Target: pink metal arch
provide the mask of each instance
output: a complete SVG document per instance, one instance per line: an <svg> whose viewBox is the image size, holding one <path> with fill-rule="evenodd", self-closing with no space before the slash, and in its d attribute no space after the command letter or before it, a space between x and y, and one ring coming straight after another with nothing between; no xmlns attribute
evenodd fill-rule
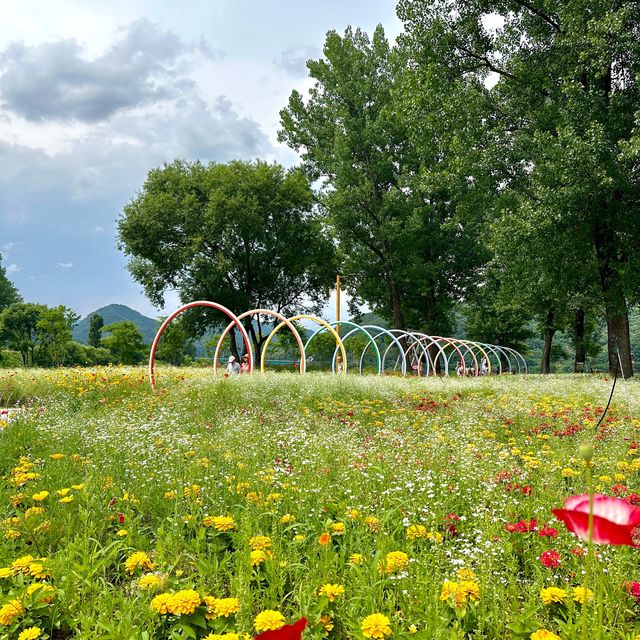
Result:
<svg viewBox="0 0 640 640"><path fill-rule="evenodd" d="M463 355L455 343L456 339L450 339L438 336L425 336L419 340L419 342L426 339L430 339L432 343L444 342L446 346L452 346L458 354L461 362L463 371L463 376L466 369ZM435 358L433 364L435 375L435 365L441 353L438 353ZM420 362L422 358L421 354L419 361Z"/></svg>
<svg viewBox="0 0 640 640"><path fill-rule="evenodd" d="M159 328L152 344L149 360L149 376L151 385L155 390L156 386L154 373L155 355L160 338L171 321L188 309L195 307L207 307L215 309L223 313L236 324L243 338L246 351L249 355L249 372L253 367L253 354L249 337L244 327L235 314L223 305L214 302L201 300L188 303L179 308L170 315L166 319Z"/></svg>

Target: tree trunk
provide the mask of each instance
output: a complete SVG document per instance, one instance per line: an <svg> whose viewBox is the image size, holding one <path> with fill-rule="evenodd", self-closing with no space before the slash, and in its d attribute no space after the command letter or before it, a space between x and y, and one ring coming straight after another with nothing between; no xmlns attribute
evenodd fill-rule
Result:
<svg viewBox="0 0 640 640"><path fill-rule="evenodd" d="M608 336L608 353L609 369L611 373L619 371L619 360L621 361L622 369L621 374L626 378L633 376L627 304L620 275L615 267L614 239L610 230L601 227L596 229L594 240L596 252L598 258L599 272L607 322Z"/></svg>
<svg viewBox="0 0 640 640"><path fill-rule="evenodd" d="M231 353L235 358L237 362L240 362L240 356L238 351L237 344L236 340L237 332L235 325L231 328L229 336L230 340L230 349Z"/></svg>
<svg viewBox="0 0 640 640"><path fill-rule="evenodd" d="M404 329L404 319L401 304L401 300L399 290L395 280L391 279L390 285L391 303L394 326L395 329Z"/></svg>
<svg viewBox="0 0 640 640"><path fill-rule="evenodd" d="M554 313L552 309L549 309L547 313L545 327L544 343L541 362L541 374L547 374L551 373L551 351L553 338L556 330L553 324L554 317Z"/></svg>
<svg viewBox="0 0 640 640"><path fill-rule="evenodd" d="M585 314L584 309L581 308L576 310L575 317L575 350L574 373L581 373L585 371L586 363L585 326Z"/></svg>

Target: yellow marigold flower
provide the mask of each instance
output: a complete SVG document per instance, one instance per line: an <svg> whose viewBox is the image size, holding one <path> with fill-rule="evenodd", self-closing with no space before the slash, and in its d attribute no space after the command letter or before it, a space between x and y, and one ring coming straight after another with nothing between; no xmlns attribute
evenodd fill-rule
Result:
<svg viewBox="0 0 640 640"><path fill-rule="evenodd" d="M165 492L163 496L166 499L175 499L176 495L176 492L173 490L169 490Z"/></svg>
<svg viewBox="0 0 640 640"><path fill-rule="evenodd" d="M282 498L282 494L280 493L271 493L266 497L267 502L276 502L281 500Z"/></svg>
<svg viewBox="0 0 640 640"><path fill-rule="evenodd" d="M447 580L443 584L442 590L439 599L442 603L447 600L452 596L455 597L458 592L459 583L452 581Z"/></svg>
<svg viewBox="0 0 640 640"><path fill-rule="evenodd" d="M573 588L573 597L575 602L581 604L585 604L587 601L592 599L594 594L592 590L582 586L578 586Z"/></svg>
<svg viewBox="0 0 640 640"><path fill-rule="evenodd" d="M15 508L23 503L25 497L25 493L18 493L10 497L10 501L11 505Z"/></svg>
<svg viewBox="0 0 640 640"><path fill-rule="evenodd" d="M32 499L35 501L39 502L43 501L49 496L49 492L44 490L39 492L32 495Z"/></svg>
<svg viewBox="0 0 640 640"><path fill-rule="evenodd" d="M202 639L204 640L241 640L241 635L236 633L232 633L218 634L211 633ZM249 638L249 635L244 637Z"/></svg>
<svg viewBox="0 0 640 640"><path fill-rule="evenodd" d="M250 562L251 566L257 566L266 561L268 558L267 554L262 549L257 549L250 552Z"/></svg>
<svg viewBox="0 0 640 640"><path fill-rule="evenodd" d="M215 612L215 604L217 599L212 596L203 596L203 604L207 607L207 611L205 614L205 618L208 620L213 620L218 616Z"/></svg>
<svg viewBox="0 0 640 640"><path fill-rule="evenodd" d="M280 519L281 524L289 524L295 521L295 517L291 514L284 514Z"/></svg>
<svg viewBox="0 0 640 640"><path fill-rule="evenodd" d="M25 511L24 516L25 519L29 519L36 516L41 515L45 512L45 509L41 507L31 507Z"/></svg>
<svg viewBox="0 0 640 640"><path fill-rule="evenodd" d="M0 579L5 579L13 576L14 574L14 570L10 567L0 567Z"/></svg>
<svg viewBox="0 0 640 640"><path fill-rule="evenodd" d="M406 533L408 539L411 540L418 539L426 537L428 532L426 527L424 525L416 524L415 525L411 525L407 528Z"/></svg>
<svg viewBox="0 0 640 640"><path fill-rule="evenodd" d="M20 531L14 529L10 529L6 531L4 535L5 539L15 539L21 536L22 535Z"/></svg>
<svg viewBox="0 0 640 640"><path fill-rule="evenodd" d="M360 515L360 511L356 509L350 509L345 513L346 517L352 520L354 520L358 519ZM332 627L333 629L333 624Z"/></svg>
<svg viewBox="0 0 640 640"><path fill-rule="evenodd" d="M18 617L24 612L24 608L19 600L14 599L0 607L0 625L8 626L12 623L14 619Z"/></svg>
<svg viewBox="0 0 640 640"><path fill-rule="evenodd" d="M214 610L217 616L226 618L230 615L238 612L240 608L240 601L236 598L231 597L227 598L215 599L214 606Z"/></svg>
<svg viewBox="0 0 640 640"><path fill-rule="evenodd" d="M81 484L72 485L71 489L78 491L83 489L84 487L84 483L79 483Z"/></svg>
<svg viewBox="0 0 640 640"><path fill-rule="evenodd" d="M322 586L319 591L319 596L326 596L330 602L334 602L337 596L344 594L345 590L343 585L338 584L333 584L327 583Z"/></svg>
<svg viewBox="0 0 640 640"><path fill-rule="evenodd" d="M459 584L458 589L458 593L460 593L470 600L475 601L479 599L480 594L479 585L475 581L471 580L462 580Z"/></svg>
<svg viewBox="0 0 640 640"><path fill-rule="evenodd" d="M139 589L144 590L152 590L162 585L163 581L161 577L156 574L150 573L152 574L145 574L139 579L138 584Z"/></svg>
<svg viewBox="0 0 640 640"><path fill-rule="evenodd" d="M550 605L556 603L564 603L566 600L568 595L566 590L556 587L550 587L541 589L540 593L540 597L544 605Z"/></svg>
<svg viewBox="0 0 640 640"><path fill-rule="evenodd" d="M57 491L57 493L62 497L66 496L70 491L70 488L63 488Z"/></svg>
<svg viewBox="0 0 640 640"><path fill-rule="evenodd" d="M345 527L344 523L340 522L336 522L331 524L330 529L331 527L331 532L335 535L343 535L345 532Z"/></svg>
<svg viewBox="0 0 640 640"><path fill-rule="evenodd" d="M179 591L173 594L167 606L170 612L175 615L188 615L194 612L197 607L201 604L202 600L199 594L195 590L190 589Z"/></svg>
<svg viewBox="0 0 640 640"><path fill-rule="evenodd" d="M318 542L321 546L325 546L328 545L331 539L331 536L329 532L324 532L319 536L318 541Z"/></svg>
<svg viewBox="0 0 640 640"><path fill-rule="evenodd" d="M531 640L561 640L560 636L545 629L541 629L532 633L530 637Z"/></svg>
<svg viewBox="0 0 640 640"><path fill-rule="evenodd" d="M272 542L270 537L262 535L257 535L250 538L249 543L253 550L265 550L271 546Z"/></svg>
<svg viewBox="0 0 640 640"><path fill-rule="evenodd" d="M457 576L459 580L464 581L475 581L477 577L473 570L466 568L461 568L457 570Z"/></svg>
<svg viewBox="0 0 640 640"><path fill-rule="evenodd" d="M42 579L46 578L49 574L44 568L43 564L40 562L31 562L28 566L25 572L34 577L38 579Z"/></svg>
<svg viewBox="0 0 640 640"><path fill-rule="evenodd" d="M285 620L283 616L279 611L271 610L266 610L257 614L254 623L255 630L259 632L281 629L285 624Z"/></svg>
<svg viewBox="0 0 640 640"><path fill-rule="evenodd" d="M355 553L350 555L349 559L349 563L355 565L360 565L364 562L364 558L363 554Z"/></svg>
<svg viewBox="0 0 640 640"><path fill-rule="evenodd" d="M371 531L378 531L379 527L379 522L380 522L378 518L374 516L368 516L364 521L365 523Z"/></svg>
<svg viewBox="0 0 640 640"><path fill-rule="evenodd" d="M225 532L235 530L237 526L232 516L215 516L210 519L205 517L205 526L213 526L217 531L221 532ZM209 519L209 524L206 523Z"/></svg>
<svg viewBox="0 0 640 640"><path fill-rule="evenodd" d="M169 604L172 598L172 594L168 593L163 593L153 598L150 604L150 608L155 612L159 614L166 614L170 612L169 608Z"/></svg>
<svg viewBox="0 0 640 640"><path fill-rule="evenodd" d="M18 640L36 640L41 637L42 632L40 628L34 626L25 629L18 635Z"/></svg>
<svg viewBox="0 0 640 640"><path fill-rule="evenodd" d="M27 597L37 593L38 595L38 599L42 602L47 603L52 602L55 596L55 589L50 585L46 583L40 582L35 582L28 586L26 590Z"/></svg>
<svg viewBox="0 0 640 640"><path fill-rule="evenodd" d="M124 529L121 529L116 532L117 537L118 536L121 537L125 537L128 535L128 531Z"/></svg>
<svg viewBox="0 0 640 640"><path fill-rule="evenodd" d="M26 555L19 558L15 560L12 564L12 569L16 572L23 572L27 573L29 565L34 561L34 557L30 555Z"/></svg>
<svg viewBox="0 0 640 640"><path fill-rule="evenodd" d="M392 634L392 630L390 626L390 621L388 617L380 613L375 613L366 617L361 624L361 629L364 636L368 638L373 638L379 640L384 640L385 636L388 636Z"/></svg>
<svg viewBox="0 0 640 640"><path fill-rule="evenodd" d="M571 468L564 468L562 471L562 477L566 478L570 478L575 477L580 475L580 472Z"/></svg>
<svg viewBox="0 0 640 640"><path fill-rule="evenodd" d="M409 563L409 559L407 554L403 552L399 551L395 551L387 553L386 558L386 565L384 569L385 573L391 573L396 571L400 571L407 568Z"/></svg>
<svg viewBox="0 0 640 640"><path fill-rule="evenodd" d="M149 556L145 552L139 551L130 555L125 562L126 570L132 575L138 567L144 570L152 570L154 566Z"/></svg>

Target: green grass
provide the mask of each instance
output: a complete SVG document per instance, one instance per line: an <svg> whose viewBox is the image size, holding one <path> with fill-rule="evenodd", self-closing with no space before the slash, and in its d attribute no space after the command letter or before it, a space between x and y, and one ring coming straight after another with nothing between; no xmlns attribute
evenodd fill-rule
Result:
<svg viewBox="0 0 640 640"><path fill-rule="evenodd" d="M19 570L0 580L0 605L18 598L25 610L0 627L0 637L17 638L24 629L36 626L49 638L204 638L213 633L254 633L255 615L264 610L278 610L290 624L304 614L311 624L304 637L363 638L362 621L373 612L388 616L393 638L444 639L524 639L543 627L567 640L586 637L628 640L640 634L639 607L622 585L640 579L638 549L600 547L589 586L596 593L584 610L568 596L566 604L543 605L539 590L553 585L567 590L584 584L585 559L570 551L587 547L555 521L550 511L568 496L587 490L578 445L592 439L596 444L594 476L599 492L611 494L614 485L626 485L625 496L639 490L636 452L640 398L637 381L620 382L608 419L596 433L597 407L606 404L612 381L604 376L508 376L479 379L415 379L285 374L217 379L201 369L159 369L159 391L151 392L143 370L107 368L90 372L71 370L6 373L0 376L0 406L24 407L0 432L0 568L26 555L43 559L45 582L56 589L51 603L25 591L37 579ZM203 596L238 598L241 609L228 617L205 620L203 604L190 615L158 614L149 606L155 595L191 589ZM446 580L455 581L460 568L473 570L480 598L458 603L439 599ZM251 538L259 534L271 538L266 561L251 567ZM136 550L147 553L154 569L125 570L125 562ZM205 517L232 516L236 529L225 533L205 524ZM508 533L504 525L534 518L538 528L530 533ZM560 568L545 568L538 557L551 548L561 554ZM409 565L387 571L387 553L405 552ZM327 583L345 587L332 603L317 593ZM162 583L154 590L140 589L140 577L153 571ZM422 524L424 537L408 539L408 526ZM555 539L538 535L544 523L559 530ZM42 490L50 493L41 503L31 497ZM70 502L60 503L62 489L69 489ZM350 562L351 554L362 554L362 564ZM319 544L324 532L330 532L328 545ZM28 480L17 469L38 474ZM590 634L584 637L583 614Z"/></svg>

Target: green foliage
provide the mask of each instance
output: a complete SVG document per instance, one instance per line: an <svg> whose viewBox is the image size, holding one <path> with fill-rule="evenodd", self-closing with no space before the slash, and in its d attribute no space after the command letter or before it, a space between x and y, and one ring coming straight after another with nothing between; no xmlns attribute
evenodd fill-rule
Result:
<svg viewBox="0 0 640 640"><path fill-rule="evenodd" d="M104 318L99 314L95 313L90 316L89 321L89 326L88 341L87 339L89 345L96 348L99 347L102 335L102 329L104 325Z"/></svg>
<svg viewBox="0 0 640 640"><path fill-rule="evenodd" d="M107 349L116 363L123 364L136 364L140 362L144 359L146 352L146 347L144 344L142 335L135 324L129 321L118 322L111 324L103 328L103 334L109 334L102 338L101 345Z"/></svg>
<svg viewBox="0 0 640 640"><path fill-rule="evenodd" d="M323 217L316 211L309 181L298 169L286 170L277 164L235 161L223 164L176 161L150 172L141 192L126 206L118 224L121 247L130 258L129 269L152 302L162 305L164 292L170 288L178 290L182 300L212 300L223 304L237 313L256 307L267 307L288 313L319 304L325 299L335 274L334 246L327 234ZM203 312L186 319L202 332L205 327L228 321L219 314ZM251 327L252 338L257 352L265 338Z"/></svg>
<svg viewBox="0 0 640 640"><path fill-rule="evenodd" d="M74 311L61 305L54 308L32 303L14 303L5 309L0 315L0 338L8 348L20 353L24 366L59 366L65 363L67 347L71 341L71 331L79 317Z"/></svg>
<svg viewBox="0 0 640 640"><path fill-rule="evenodd" d="M472 234L462 232L453 219L453 196L447 186L425 178L441 171L438 155L415 143L409 119L401 117L402 90L406 65L402 55L388 44L382 27L378 25L371 39L362 31L348 28L342 37L332 30L326 37L323 60L308 61L309 75L315 82L306 101L298 91L292 92L287 108L282 111L279 138L301 154L304 168L314 179L323 179L321 199L338 239L347 288L357 302L364 301L400 329L408 325L435 333L448 330L450 304L474 265L477 252ZM440 122L435 137L445 129L445 122Z"/></svg>
<svg viewBox="0 0 640 640"><path fill-rule="evenodd" d="M23 301L15 285L10 281L6 275L6 269L1 265L2 256L0 253L0 312L4 309L12 304Z"/></svg>
<svg viewBox="0 0 640 640"><path fill-rule="evenodd" d="M187 329L182 318L177 318L170 323L163 333L156 352L157 359L178 366L183 364L186 356L194 357L195 353L195 348L194 341L190 337ZM161 318L162 322L165 319Z"/></svg>

